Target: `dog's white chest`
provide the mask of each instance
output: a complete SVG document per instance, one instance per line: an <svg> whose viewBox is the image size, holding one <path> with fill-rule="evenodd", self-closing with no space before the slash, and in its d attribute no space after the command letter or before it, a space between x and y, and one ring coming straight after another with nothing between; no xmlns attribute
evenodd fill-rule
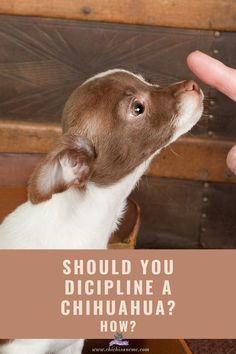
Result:
<svg viewBox="0 0 236 354"><path fill-rule="evenodd" d="M89 249L99 249L106 248L109 237L116 227L125 207L126 199L147 166L147 163L143 164L121 181L109 187L103 188L91 184L85 192L79 192L72 188L62 193L53 195L52 199L36 205L26 202L9 215L0 226L0 248L17 249Z"/></svg>

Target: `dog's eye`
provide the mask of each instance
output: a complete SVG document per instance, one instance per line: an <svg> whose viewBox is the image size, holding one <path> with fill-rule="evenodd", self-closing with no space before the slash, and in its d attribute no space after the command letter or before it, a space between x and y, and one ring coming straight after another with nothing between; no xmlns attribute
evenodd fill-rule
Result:
<svg viewBox="0 0 236 354"><path fill-rule="evenodd" d="M136 116L137 116L143 113L145 109L144 105L138 101L136 99L132 104L131 110L132 108L132 114Z"/></svg>

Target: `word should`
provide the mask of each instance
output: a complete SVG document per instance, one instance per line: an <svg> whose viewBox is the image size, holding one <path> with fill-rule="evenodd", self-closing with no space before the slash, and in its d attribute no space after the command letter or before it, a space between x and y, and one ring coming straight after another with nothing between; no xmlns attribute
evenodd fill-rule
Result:
<svg viewBox="0 0 236 354"><path fill-rule="evenodd" d="M63 262L63 274L66 275L127 275L131 274L132 270L132 262L126 259L118 260L114 259L110 260L106 259L98 260L89 259L91 260L75 259L76 260L65 259ZM145 259L141 259L139 263L141 267L142 275L152 274L154 275L158 275L162 274L169 275L173 274L173 260L160 260L156 259L152 260Z"/></svg>

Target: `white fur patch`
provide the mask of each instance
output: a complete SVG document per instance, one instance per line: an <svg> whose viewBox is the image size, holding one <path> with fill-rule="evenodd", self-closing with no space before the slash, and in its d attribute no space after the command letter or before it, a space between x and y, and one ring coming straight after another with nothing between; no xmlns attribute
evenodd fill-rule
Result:
<svg viewBox="0 0 236 354"><path fill-rule="evenodd" d="M84 340L80 339L81 340L68 340L60 339L56 340L52 339L17 339L9 343L0 347L0 354L46 354L50 353L65 354L80 354L82 351Z"/></svg>
<svg viewBox="0 0 236 354"><path fill-rule="evenodd" d="M75 172L77 168L77 166L72 166L70 161L67 156L65 156L59 160L60 164L62 168L62 170L63 180L64 180L66 184L68 184L72 182L76 179L76 174Z"/></svg>
<svg viewBox="0 0 236 354"><path fill-rule="evenodd" d="M153 85L145 80L143 76L140 74L135 74L124 69L112 69L104 72L100 73L97 74L85 81L82 85L83 85L98 78L107 77L105 76L111 75L115 73L126 73L132 76L141 81L147 85L150 86L154 86L158 87L158 85Z"/></svg>
<svg viewBox="0 0 236 354"><path fill-rule="evenodd" d="M0 248L15 249L35 249L55 248L62 249L97 249L106 248L108 239L112 232L123 209L126 199L145 170L148 166L148 162L144 162L131 173L113 185L106 187L101 187L89 182L85 193L72 188L62 193L54 194L50 200L33 206L29 201L18 207L13 213L8 216L0 226Z"/></svg>
<svg viewBox="0 0 236 354"><path fill-rule="evenodd" d="M174 117L173 122L175 127L175 131L174 135L171 140L171 142L172 142L178 139L179 137L187 132L198 122L201 117L203 110L203 100L204 96L202 90L200 95L197 93L193 91L189 91L182 95L182 98L179 109L180 109L180 112L178 116Z"/></svg>

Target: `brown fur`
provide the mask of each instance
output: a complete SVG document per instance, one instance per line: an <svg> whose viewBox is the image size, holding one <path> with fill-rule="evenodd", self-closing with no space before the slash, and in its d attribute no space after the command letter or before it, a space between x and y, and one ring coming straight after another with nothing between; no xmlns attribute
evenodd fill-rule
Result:
<svg viewBox="0 0 236 354"><path fill-rule="evenodd" d="M177 114L178 98L173 95L180 89L181 85L172 86L166 89L162 89L152 86L147 85L136 78L126 73L121 72L105 77L93 80L78 88L69 99L66 104L63 115L63 126L64 132L68 131L72 131L76 134L85 134L94 144L98 155L94 172L90 179L94 182L101 185L108 185L117 181L126 175L153 153L153 152L162 147L168 142L174 133L171 121L173 115ZM148 97L145 99L146 111L144 115L141 119L135 118L131 121L127 119L127 112L130 102L133 97L140 98L144 96Z"/></svg>
<svg viewBox="0 0 236 354"><path fill-rule="evenodd" d="M86 138L69 134L65 134L59 141L55 148L47 155L35 169L30 179L28 187L28 194L29 198L33 204L36 204L51 198L53 194L63 192L73 185L77 186L79 188L83 188L93 172L96 155L94 148ZM70 184L66 184L62 176L59 160L65 157L70 161L70 165L77 170L76 177ZM89 168L85 171L80 170L81 165L85 165ZM42 185L42 179L45 180L45 185Z"/></svg>
<svg viewBox="0 0 236 354"><path fill-rule="evenodd" d="M63 132L74 137L65 144L63 140L58 145L35 170L29 184L29 198L34 204L51 198L52 194L64 191L74 184L80 187L84 187L89 179L99 185L110 185L128 174L157 150L166 145L174 134L173 117L178 114L179 94L185 90L186 82L173 85L163 89L149 85L126 72L116 72L109 75L91 80L76 89L66 103L63 114ZM74 143L78 138L86 139L87 143L94 152L93 158L86 156L87 150L83 150L83 160L88 159L89 174L85 176L79 176L71 185L66 185L59 177L47 192L38 188L41 172L47 167L57 164L61 153L67 154L72 159L76 159L76 153L81 159L81 152L73 148ZM134 98L145 105L145 112L139 116L130 116L131 104Z"/></svg>

